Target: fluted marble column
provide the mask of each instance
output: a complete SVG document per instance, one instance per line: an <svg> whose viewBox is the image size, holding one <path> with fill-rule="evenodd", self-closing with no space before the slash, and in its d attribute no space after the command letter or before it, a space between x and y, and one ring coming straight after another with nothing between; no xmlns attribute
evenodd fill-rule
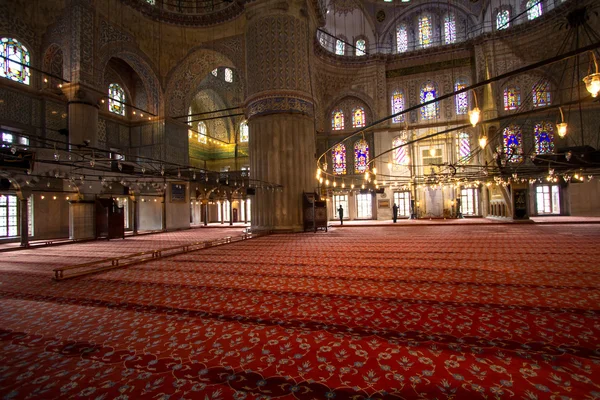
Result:
<svg viewBox="0 0 600 400"><path fill-rule="evenodd" d="M299 231L303 229L302 208L302 192L314 190L315 155L314 109L309 76L309 56L312 52L312 33L309 9L305 9L307 3L303 1L259 0L249 7L246 33L248 94L246 105L250 136L249 140L251 177L256 180L284 186L282 191L274 191L265 187L257 189L255 197L251 203L252 227L256 229L270 229L282 231Z"/></svg>

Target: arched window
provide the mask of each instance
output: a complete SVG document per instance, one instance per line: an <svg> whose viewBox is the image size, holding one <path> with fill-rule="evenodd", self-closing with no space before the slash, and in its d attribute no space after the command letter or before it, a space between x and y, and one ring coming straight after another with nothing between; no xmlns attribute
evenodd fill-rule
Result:
<svg viewBox="0 0 600 400"><path fill-rule="evenodd" d="M420 94L420 98L421 104L425 103L432 100L435 100L437 96L436 88L433 82L429 81L422 86ZM433 119L438 117L439 111L439 106L438 101L425 106L421 107L421 116L423 120L428 120Z"/></svg>
<svg viewBox="0 0 600 400"><path fill-rule="evenodd" d="M553 124L548 122L542 122L534 125L535 150L536 154L549 154L554 153L554 143Z"/></svg>
<svg viewBox="0 0 600 400"><path fill-rule="evenodd" d="M366 171L369 160L369 148L367 143L363 138L355 143L354 150L355 155L354 162L354 167L355 173L363 173Z"/></svg>
<svg viewBox="0 0 600 400"><path fill-rule="evenodd" d="M26 85L30 85L30 71L29 67L30 61L30 55L26 47L21 44L18 40L11 38L0 38L0 66L0 76Z"/></svg>
<svg viewBox="0 0 600 400"><path fill-rule="evenodd" d="M336 42L336 49L335 54L338 55L344 55L345 53L345 43L343 40L337 39Z"/></svg>
<svg viewBox="0 0 600 400"><path fill-rule="evenodd" d="M224 73L224 80L229 83L232 83L233 81L233 73L231 69L229 68L225 68Z"/></svg>
<svg viewBox="0 0 600 400"><path fill-rule="evenodd" d="M125 93L119 84L115 83L111 83L109 87L108 95L109 99L108 103L110 112L123 116L125 115Z"/></svg>
<svg viewBox="0 0 600 400"><path fill-rule="evenodd" d="M248 126L247 121L243 121L240 125L240 142L248 142L249 140L249 130Z"/></svg>
<svg viewBox="0 0 600 400"><path fill-rule="evenodd" d="M431 20L429 16L424 15L419 17L419 26L418 24L419 32L419 44L424 48L431 46L433 42L433 30Z"/></svg>
<svg viewBox="0 0 600 400"><path fill-rule="evenodd" d="M400 53L406 52L408 49L408 35L407 28L405 24L402 24L397 27L396 34L396 40L397 52Z"/></svg>
<svg viewBox="0 0 600 400"><path fill-rule="evenodd" d="M357 128L366 126L365 113L364 109L362 107L358 107L353 110L352 114L352 118L353 128Z"/></svg>
<svg viewBox="0 0 600 400"><path fill-rule="evenodd" d="M393 170L396 171L400 170L403 167L407 166L409 163L408 149L407 146L402 146L407 142L402 136L398 136L393 139L392 145L394 149L393 152Z"/></svg>
<svg viewBox="0 0 600 400"><path fill-rule="evenodd" d="M444 22L444 38L445 44L451 44L456 42L456 30L455 15L451 13L445 15Z"/></svg>
<svg viewBox="0 0 600 400"><path fill-rule="evenodd" d="M515 110L521 105L520 90L518 87L514 86L512 87L508 87L504 89L504 109L508 111L509 110Z"/></svg>
<svg viewBox="0 0 600 400"><path fill-rule="evenodd" d="M395 114L404 110L404 101L403 92L397 91L393 93L391 100L391 106L392 114ZM405 120L404 114L391 118L393 123L399 123Z"/></svg>
<svg viewBox="0 0 600 400"><path fill-rule="evenodd" d="M523 157L522 156L522 137L521 130L520 126L516 125L510 125L503 130L503 144L504 152L506 155L506 160L511 163L521 162Z"/></svg>
<svg viewBox="0 0 600 400"><path fill-rule="evenodd" d="M496 29L499 30L505 29L509 27L510 23L510 12L508 9L504 9L497 12L496 17Z"/></svg>
<svg viewBox="0 0 600 400"><path fill-rule="evenodd" d="M218 68L215 68L215 69L211 71L211 74L216 77L218 76Z"/></svg>
<svg viewBox="0 0 600 400"><path fill-rule="evenodd" d="M541 16L542 14L542 0L528 0L526 4L527 14L528 20L532 20Z"/></svg>
<svg viewBox="0 0 600 400"><path fill-rule="evenodd" d="M355 52L356 56L364 56L366 53L366 42L364 39L360 39L356 41L355 46Z"/></svg>
<svg viewBox="0 0 600 400"><path fill-rule="evenodd" d="M457 115L463 115L468 113L468 92L462 92L462 93L455 95L455 109ZM455 85L455 92L463 89L467 86L465 82L458 80Z"/></svg>
<svg viewBox="0 0 600 400"><path fill-rule="evenodd" d="M207 127L205 123L206 122L200 121L198 124L198 142L204 144L208 143L207 142Z"/></svg>
<svg viewBox="0 0 600 400"><path fill-rule="evenodd" d="M551 100L550 85L548 82L540 82L535 85L534 86L532 94L533 102L533 107L540 107L547 106L551 104Z"/></svg>
<svg viewBox="0 0 600 400"><path fill-rule="evenodd" d="M343 111L339 110L337 110L332 113L332 129L335 130L343 130L344 128L344 116Z"/></svg>
<svg viewBox="0 0 600 400"><path fill-rule="evenodd" d="M458 133L457 140L457 154L459 163L466 163L471 153L470 141L470 137L468 133L463 131Z"/></svg>
<svg viewBox="0 0 600 400"><path fill-rule="evenodd" d="M346 174L346 150L345 146L341 143L339 143L333 148L332 152L332 156L333 172L338 175Z"/></svg>

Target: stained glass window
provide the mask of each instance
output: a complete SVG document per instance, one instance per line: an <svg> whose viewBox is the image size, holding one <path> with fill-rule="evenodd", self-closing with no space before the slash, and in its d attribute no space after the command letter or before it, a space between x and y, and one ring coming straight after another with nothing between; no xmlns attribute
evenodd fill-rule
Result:
<svg viewBox="0 0 600 400"><path fill-rule="evenodd" d="M249 140L249 130L248 125L246 121L243 121L240 125L240 142L248 142Z"/></svg>
<svg viewBox="0 0 600 400"><path fill-rule="evenodd" d="M358 40L357 40L355 45L356 49L356 56L364 56L366 53L366 42L364 39L360 39Z"/></svg>
<svg viewBox="0 0 600 400"><path fill-rule="evenodd" d="M499 11L496 16L496 26L497 30L500 30L508 28L510 23L510 14L509 10L505 9Z"/></svg>
<svg viewBox="0 0 600 400"><path fill-rule="evenodd" d="M207 127L205 123L206 122L200 121L198 124L198 142L204 144L208 143L207 142Z"/></svg>
<svg viewBox="0 0 600 400"><path fill-rule="evenodd" d="M419 19L419 43L423 48L428 47L432 45L433 41L433 31L431 22L431 18L428 16L421 16Z"/></svg>
<svg viewBox="0 0 600 400"><path fill-rule="evenodd" d="M212 75L216 77L218 76L218 68L215 68L215 69L211 71Z"/></svg>
<svg viewBox="0 0 600 400"><path fill-rule="evenodd" d="M510 125L503 130L503 136L504 152L506 155L506 160L511 163L520 162L523 160L522 154L522 137L521 130L520 126L516 125Z"/></svg>
<svg viewBox="0 0 600 400"><path fill-rule="evenodd" d="M517 87L509 87L504 89L504 110L516 110L520 106L521 102L520 93L520 89Z"/></svg>
<svg viewBox="0 0 600 400"><path fill-rule="evenodd" d="M225 68L224 75L224 79L225 81L230 83L233 82L233 73L231 69L229 68Z"/></svg>
<svg viewBox="0 0 600 400"><path fill-rule="evenodd" d="M457 139L457 148L458 162L463 163L467 162L471 152L470 143L470 135L466 132L459 132Z"/></svg>
<svg viewBox="0 0 600 400"><path fill-rule="evenodd" d="M403 146L407 141L400 136L394 138L392 143L393 149L394 147L393 154L393 170L397 171L409 164L408 148L407 146ZM397 147L401 145L403 147Z"/></svg>
<svg viewBox="0 0 600 400"><path fill-rule="evenodd" d="M30 56L28 50L18 40L11 38L0 38L0 66L0 76L18 82L29 85L30 81L30 70L28 66L30 62Z"/></svg>
<svg viewBox="0 0 600 400"><path fill-rule="evenodd" d="M468 113L468 92L463 92L456 95L455 99L456 115L463 115ZM465 88L466 84L463 82L457 82L455 85L455 91L461 90Z"/></svg>
<svg viewBox="0 0 600 400"><path fill-rule="evenodd" d="M338 175L346 174L346 149L344 145L340 143L335 146L332 151L332 156L333 172Z"/></svg>
<svg viewBox="0 0 600 400"><path fill-rule="evenodd" d="M451 44L456 42L456 27L455 18L454 14L447 14L444 19L444 36L445 44Z"/></svg>
<svg viewBox="0 0 600 400"><path fill-rule="evenodd" d="M540 107L547 106L551 104L551 98L550 87L549 83L545 82L541 82L534 86L532 95L533 97L533 107Z"/></svg>
<svg viewBox="0 0 600 400"><path fill-rule="evenodd" d="M342 111L341 110L337 110L332 113L332 129L335 130L343 130L344 128L344 115Z"/></svg>
<svg viewBox="0 0 600 400"><path fill-rule="evenodd" d="M420 98L421 104L436 99L437 93L435 86L432 82L427 82L422 86L420 94ZM439 113L439 104L437 102L421 107L421 116L423 120L427 120L437 118Z"/></svg>
<svg viewBox="0 0 600 400"><path fill-rule="evenodd" d="M399 53L406 52L408 49L408 34L407 30L406 25L403 24L398 26L396 32L396 36L397 52Z"/></svg>
<svg viewBox="0 0 600 400"><path fill-rule="evenodd" d="M335 54L338 55L344 55L345 53L345 42L339 39L337 39L336 42L336 50Z"/></svg>
<svg viewBox="0 0 600 400"><path fill-rule="evenodd" d="M361 107L357 107L357 108L353 110L352 116L353 128L365 127L366 123L365 116L365 112L363 108Z"/></svg>
<svg viewBox="0 0 600 400"><path fill-rule="evenodd" d="M541 16L542 14L542 0L529 0L526 4L528 20L532 20Z"/></svg>
<svg viewBox="0 0 600 400"><path fill-rule="evenodd" d="M404 110L404 100L403 93L397 91L393 93L391 100L392 114L395 114ZM391 118L393 123L399 123L405 120L404 114Z"/></svg>
<svg viewBox="0 0 600 400"><path fill-rule="evenodd" d="M553 124L546 122L542 122L535 125L534 128L535 148L536 154L547 154L554 153L554 143Z"/></svg>
<svg viewBox="0 0 600 400"><path fill-rule="evenodd" d="M355 173L363 173L366 171L369 160L369 148L367 143L363 138L355 143L354 150L355 155L354 164Z"/></svg>
<svg viewBox="0 0 600 400"><path fill-rule="evenodd" d="M119 84L115 83L109 84L109 91L108 95L109 99L108 103L110 112L123 116L125 115L125 93Z"/></svg>

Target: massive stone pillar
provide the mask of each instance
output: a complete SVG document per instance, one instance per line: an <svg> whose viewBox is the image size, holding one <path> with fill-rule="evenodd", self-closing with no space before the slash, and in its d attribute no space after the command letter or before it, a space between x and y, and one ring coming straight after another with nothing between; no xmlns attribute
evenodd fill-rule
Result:
<svg viewBox="0 0 600 400"><path fill-rule="evenodd" d="M314 107L311 89L309 65L314 33L305 1L264 0L253 3L248 13L248 21L246 34L248 95L246 105L250 136L249 142L251 179L259 181L255 197L251 203L253 229L268 229L283 231L300 231L302 227L302 192L314 190L314 175L316 170L315 155ZM269 188L267 183L283 185L282 190Z"/></svg>

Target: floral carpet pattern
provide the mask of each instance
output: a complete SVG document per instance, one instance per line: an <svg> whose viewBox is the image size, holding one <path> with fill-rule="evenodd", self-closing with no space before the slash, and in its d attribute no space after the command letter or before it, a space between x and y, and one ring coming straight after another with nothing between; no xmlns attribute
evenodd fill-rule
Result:
<svg viewBox="0 0 600 400"><path fill-rule="evenodd" d="M76 399L423 399L600 399L600 225L553 225L428 226L406 229L377 228L335 229L315 234L274 235L181 255L63 282L51 281L52 264L41 261L34 267L28 261L21 272L15 265L0 272L0 398L29 399L71 398Z"/></svg>

